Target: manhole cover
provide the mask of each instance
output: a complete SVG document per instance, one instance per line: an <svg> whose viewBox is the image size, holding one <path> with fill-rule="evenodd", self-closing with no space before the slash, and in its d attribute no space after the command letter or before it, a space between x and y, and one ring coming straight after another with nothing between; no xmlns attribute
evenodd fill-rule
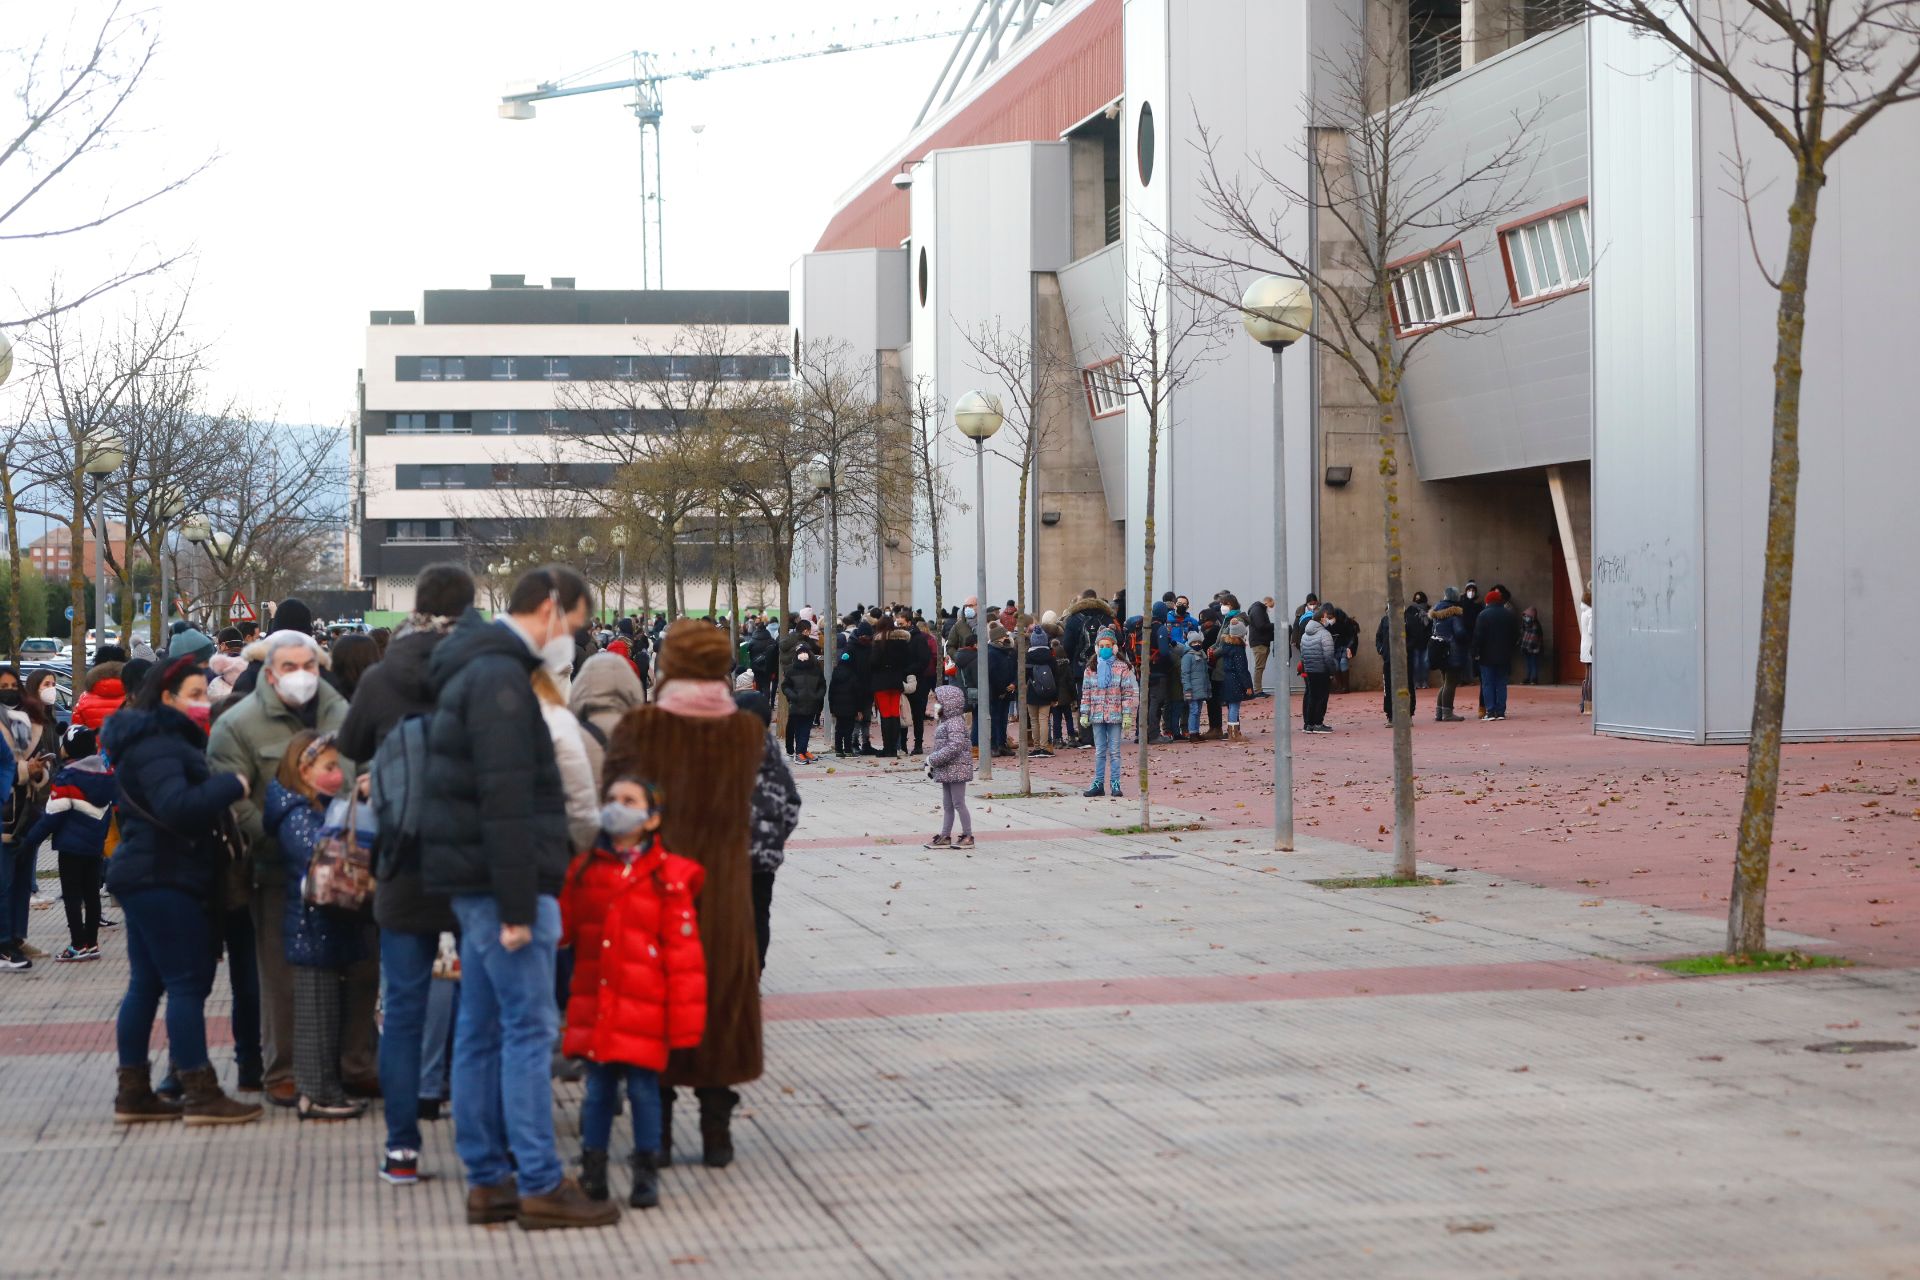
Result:
<svg viewBox="0 0 1920 1280"><path fill-rule="evenodd" d="M1816 1053L1851 1054L1911 1050L1916 1047L1914 1043L1883 1040L1839 1040L1806 1045L1805 1050Z"/></svg>
<svg viewBox="0 0 1920 1280"><path fill-rule="evenodd" d="M1144 853L1136 855L1124 855L1121 860L1157 860L1170 859L1178 856L1170 853Z"/></svg>

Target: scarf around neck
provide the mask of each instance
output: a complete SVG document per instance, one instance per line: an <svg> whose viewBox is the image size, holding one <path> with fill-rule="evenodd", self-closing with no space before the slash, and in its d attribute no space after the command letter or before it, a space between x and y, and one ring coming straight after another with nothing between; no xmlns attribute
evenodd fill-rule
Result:
<svg viewBox="0 0 1920 1280"><path fill-rule="evenodd" d="M727 682L723 680L703 680L675 679L661 686L656 698L657 706L670 713L695 718L722 718L732 715L738 710Z"/></svg>
<svg viewBox="0 0 1920 1280"><path fill-rule="evenodd" d="M1112 669L1117 656L1117 649L1114 657L1101 658L1096 656L1096 687L1103 689L1111 688L1114 682Z"/></svg>

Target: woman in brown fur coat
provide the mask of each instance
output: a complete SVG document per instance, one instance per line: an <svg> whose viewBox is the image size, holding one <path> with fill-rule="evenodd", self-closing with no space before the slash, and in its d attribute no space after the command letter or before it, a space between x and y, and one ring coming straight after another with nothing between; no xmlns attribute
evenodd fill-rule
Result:
<svg viewBox="0 0 1920 1280"><path fill-rule="evenodd" d="M699 901L699 927L707 962L707 1024L698 1049L674 1051L663 1077L662 1164L671 1160L673 1090L692 1085L699 1100L705 1164L720 1168L731 1162L730 1118L740 1096L730 1087L753 1080L762 1074L762 1028L749 850L751 798L769 738L759 719L736 708L728 680L733 662L727 631L703 622L682 619L667 630L660 652L660 681L653 704L633 708L619 721L608 743L603 778L630 776L648 780L660 790L664 820L660 834L665 846L701 865L707 876Z"/></svg>

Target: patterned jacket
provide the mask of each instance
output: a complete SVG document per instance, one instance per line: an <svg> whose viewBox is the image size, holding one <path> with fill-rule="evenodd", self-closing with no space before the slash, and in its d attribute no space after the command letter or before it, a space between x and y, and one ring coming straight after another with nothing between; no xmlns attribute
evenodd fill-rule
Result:
<svg viewBox="0 0 1920 1280"><path fill-rule="evenodd" d="M1132 668L1124 659L1117 656L1111 662L1111 684L1103 690L1098 683L1098 658L1091 661L1082 675L1080 705L1082 722L1092 724L1131 724L1138 708L1139 693Z"/></svg>
<svg viewBox="0 0 1920 1280"><path fill-rule="evenodd" d="M785 759L781 745L769 733L751 802L750 857L754 872L776 873L785 861L784 844L798 824L802 804L801 797Z"/></svg>

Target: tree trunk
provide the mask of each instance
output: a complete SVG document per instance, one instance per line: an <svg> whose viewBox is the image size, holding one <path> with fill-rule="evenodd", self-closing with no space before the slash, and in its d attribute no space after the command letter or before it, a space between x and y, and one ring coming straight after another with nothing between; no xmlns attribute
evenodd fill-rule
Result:
<svg viewBox="0 0 1920 1280"><path fill-rule="evenodd" d="M680 585L678 578L677 538L672 527L672 522L668 522L666 530L666 544L665 607L669 620L676 620L684 614L680 606Z"/></svg>
<svg viewBox="0 0 1920 1280"><path fill-rule="evenodd" d="M7 525L7 549L9 568L9 581L7 605L12 641L12 656L17 663L22 643L26 635L22 604L22 572L17 509L12 469L0 458L0 502L4 502L4 512Z"/></svg>
<svg viewBox="0 0 1920 1280"><path fill-rule="evenodd" d="M1379 442L1383 505L1383 531L1386 566L1386 607L1388 626L1386 665L1391 669L1393 694L1392 747L1394 811L1394 876L1410 879L1417 875L1415 793L1412 750L1410 664L1406 657L1405 598L1398 488L1398 465L1394 434L1397 379L1390 374L1382 380L1379 404Z"/></svg>
<svg viewBox="0 0 1920 1280"><path fill-rule="evenodd" d="M929 516L933 582L934 594L931 617L937 620L940 616L943 603L942 550L940 522L939 516L934 513L933 496L929 485Z"/></svg>
<svg viewBox="0 0 1920 1280"><path fill-rule="evenodd" d="M1799 472L1799 423L1806 294L1819 193L1826 175L1810 163L1803 161L1788 214L1789 240L1779 284L1771 465L1758 650L1745 791L1739 825L1728 924L1727 952L1743 956L1766 949L1765 909L1778 788L1781 740L1788 666Z"/></svg>
<svg viewBox="0 0 1920 1280"><path fill-rule="evenodd" d="M84 474L77 456L72 478L73 509L69 527L71 558L69 578L70 598L73 614L70 626L70 640L72 648L73 688L76 698L84 689L84 682L88 667L86 639L88 604L83 531L87 528L86 494Z"/></svg>
<svg viewBox="0 0 1920 1280"><path fill-rule="evenodd" d="M741 638L740 627L741 618L740 611L737 535L737 517L729 517L728 577L729 629L733 645L737 649Z"/></svg>
<svg viewBox="0 0 1920 1280"><path fill-rule="evenodd" d="M1017 747L1021 795L1032 795L1031 770L1026 731L1027 645L1023 623L1024 603L1019 597L1026 596L1026 545L1028 529L1027 502L1033 459L1028 453L1021 470L1018 497L1014 624L1013 648L1016 656L1015 725L1018 737ZM983 750L990 750L990 744L983 744Z"/></svg>
<svg viewBox="0 0 1920 1280"><path fill-rule="evenodd" d="M1160 429L1157 410L1149 406L1147 467L1145 498L1142 601L1140 606L1142 619L1142 639L1135 672L1138 702L1136 721L1139 731L1138 756L1138 788L1140 796L1140 824L1143 829L1150 828L1150 787L1149 742L1157 728L1148 721L1150 673L1155 640L1153 614L1154 565L1157 546L1157 525L1155 514L1158 446Z"/></svg>
<svg viewBox="0 0 1920 1280"><path fill-rule="evenodd" d="M780 623L778 639L784 642L791 623L790 585L791 569L791 542L782 542L779 530L770 528L770 533L773 543L772 558L777 579L778 606ZM784 691L785 680L790 664L788 648L782 643L777 652L776 683L772 701L775 711L774 731L784 739L786 726L790 711Z"/></svg>

